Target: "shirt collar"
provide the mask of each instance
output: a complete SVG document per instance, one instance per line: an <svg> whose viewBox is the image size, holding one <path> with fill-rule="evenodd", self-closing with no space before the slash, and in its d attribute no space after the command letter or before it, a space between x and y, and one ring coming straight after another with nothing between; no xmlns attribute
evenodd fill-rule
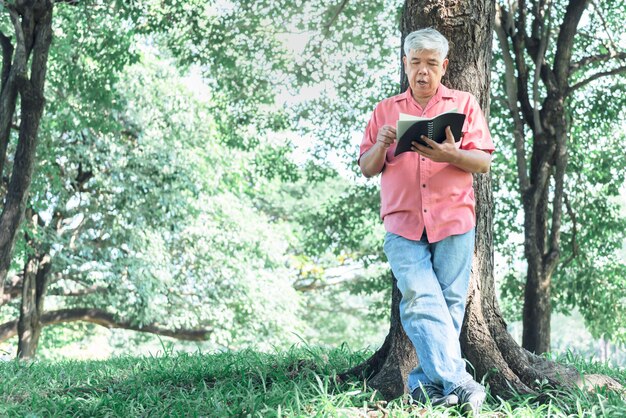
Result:
<svg viewBox="0 0 626 418"><path fill-rule="evenodd" d="M434 103L442 99L454 99L455 97L451 89L448 88L444 85L440 83L436 93L431 100L434 99ZM405 93L401 95L397 96L396 101L405 100L416 103L412 95L410 86L408 87Z"/></svg>

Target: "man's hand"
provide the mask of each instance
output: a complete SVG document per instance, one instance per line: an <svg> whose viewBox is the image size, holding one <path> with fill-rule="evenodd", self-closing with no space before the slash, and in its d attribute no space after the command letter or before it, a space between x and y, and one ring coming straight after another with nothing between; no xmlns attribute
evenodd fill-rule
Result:
<svg viewBox="0 0 626 418"><path fill-rule="evenodd" d="M419 145L416 141L412 141L412 145L411 149L420 155L436 162L444 162L449 163L465 171L472 173L488 173L491 162L491 153L478 149L464 150L456 147L454 137L449 126L445 129L446 135L446 140L440 144L424 136L420 138L430 146Z"/></svg>
<svg viewBox="0 0 626 418"><path fill-rule="evenodd" d="M429 145L429 146L420 145L417 141L412 141L412 145L411 149L419 154L436 162L445 162L454 164L459 159L459 150L456 146L454 137L449 126L445 128L446 137L445 141L440 144L433 140L425 136L421 136L421 139Z"/></svg>
<svg viewBox="0 0 626 418"><path fill-rule="evenodd" d="M380 173L384 166L387 150L396 141L396 130L393 126L387 125L383 125L378 131L375 145L362 155L359 162L362 173L367 177L371 177Z"/></svg>
<svg viewBox="0 0 626 418"><path fill-rule="evenodd" d="M389 125L384 125L379 129L376 140L378 144L386 150L395 142L396 138L396 130L393 126Z"/></svg>

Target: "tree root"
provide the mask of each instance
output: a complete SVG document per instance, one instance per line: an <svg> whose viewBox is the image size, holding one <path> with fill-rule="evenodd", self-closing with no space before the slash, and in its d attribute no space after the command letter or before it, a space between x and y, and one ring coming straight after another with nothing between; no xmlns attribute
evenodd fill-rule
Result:
<svg viewBox="0 0 626 418"><path fill-rule="evenodd" d="M469 300L461 341L463 352L472 367L475 378L488 384L491 395L507 399L520 394L534 395L542 402L541 390L546 387L567 389L584 388L591 390L601 387L615 391L624 391L623 385L611 378L603 375L583 375L573 367L560 364L527 351L516 343L506 329L506 324L499 314L499 309L483 309L483 302L478 294L474 294ZM401 296L394 281L394 288L392 294L392 315L390 329L383 345L368 360L337 376L343 381L356 377L367 381L368 386L378 390L387 401L409 392L405 382L409 372L418 364L414 349L400 324L398 307ZM489 306L496 301L489 301Z"/></svg>

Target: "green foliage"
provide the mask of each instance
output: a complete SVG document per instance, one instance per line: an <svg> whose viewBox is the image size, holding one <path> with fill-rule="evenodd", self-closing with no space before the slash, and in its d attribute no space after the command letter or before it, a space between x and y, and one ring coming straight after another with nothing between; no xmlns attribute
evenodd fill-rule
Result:
<svg viewBox="0 0 626 418"><path fill-rule="evenodd" d="M0 364L0 378L4 383L0 388L0 416L46 416L69 415L98 417L103 416L174 415L221 416L355 416L368 413L404 417L419 415L446 417L463 416L457 409L408 406L408 394L387 404L377 392L367 387L360 380L340 382L336 375L365 360L371 353L351 350L345 345L331 350L306 345L266 354L248 350L207 355L166 353L162 356L145 358L121 357L106 361L72 361L26 364L13 361ZM542 392L542 404L533 396L515 396L507 401L490 397L482 410L485 415L516 417L585 417L589 416L616 417L626 413L624 399L617 393L600 390L594 393L580 390L556 391L545 388ZM571 356L557 360L575 365L585 373L604 373L625 384L626 376L623 370L611 369L602 364L585 362Z"/></svg>
<svg viewBox="0 0 626 418"><path fill-rule="evenodd" d="M353 159L352 126L363 123L374 102L396 86L384 77L385 92L379 92L380 56L396 56L388 36L397 23L398 1L371 0L358 5L329 2L192 2L164 1L104 2L96 0L57 6L46 93L48 105L41 128L38 167L33 183L29 205L43 223L24 226L34 242L18 241L13 272L21 271L26 255L36 249L53 252L53 273L45 308L98 307L140 324L155 322L172 327L213 327L210 347L270 346L292 340L289 331L321 336L326 343L339 341L339 331L313 331L310 324L321 324L333 313L303 308L321 306L319 294L299 297L292 284L303 277L295 258L321 271L343 263L337 257L309 241L320 237L302 228L313 216L322 216L329 198L344 194L346 180L337 175L341 160ZM3 319L15 319L18 299L2 311ZM361 294L371 288L366 274L359 281ZM349 296L343 287L329 299L337 301ZM299 99L308 87L315 93L309 101ZM357 215L376 219L375 209ZM359 243L353 239L350 245L373 246L372 241ZM373 298L381 309L380 295L372 290ZM352 315L352 324L365 314ZM366 255L349 250L353 258ZM355 37L365 29L368 38ZM64 296L87 290L86 295ZM91 325L79 331L94 332ZM305 158L293 158L299 151Z"/></svg>
<svg viewBox="0 0 626 418"><path fill-rule="evenodd" d="M40 164L31 195L31 204L46 224L31 228L39 246L53 249L53 277L47 300L47 310L76 307L99 307L141 325L156 322L167 327L208 327L214 329L209 341L210 347L236 347L252 345L267 348L296 339L286 330L299 332L306 326L299 321L300 305L292 283L287 254L290 231L255 209L251 198L260 169L254 165L255 155L243 150L224 154L207 88L193 91L189 84L201 85L199 79L181 77L173 66L157 56L159 52L147 46L138 51L142 60L111 77L117 80L107 100L100 98L74 110L78 126L60 122L54 115L44 121L41 134ZM62 296L83 289L97 290L79 297ZM91 121L105 115L106 124ZM22 244L22 256L29 249ZM2 313L15 315L13 310Z"/></svg>
<svg viewBox="0 0 626 418"><path fill-rule="evenodd" d="M344 254L348 257L363 262L366 266L373 262L383 260L381 244L384 231L380 225L379 210L380 203L376 185L368 184L353 186L341 194L331 197L326 204L318 211L312 213L306 223L308 252L314 254L319 254L329 249L337 256Z"/></svg>

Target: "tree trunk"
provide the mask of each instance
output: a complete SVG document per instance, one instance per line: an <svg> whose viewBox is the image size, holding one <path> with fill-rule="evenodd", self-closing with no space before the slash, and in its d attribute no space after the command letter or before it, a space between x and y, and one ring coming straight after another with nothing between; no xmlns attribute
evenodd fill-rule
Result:
<svg viewBox="0 0 626 418"><path fill-rule="evenodd" d="M527 278L525 288L523 314L523 325L522 346L528 351L539 354L550 351L550 336L551 306L550 295L551 277L543 273L542 269L535 260L528 262Z"/></svg>
<svg viewBox="0 0 626 418"><path fill-rule="evenodd" d="M522 346L531 352L539 354L550 351L551 343L550 337L551 327L551 289L553 273L560 260L560 233L564 187L564 178L567 162L567 133L569 129L563 106L564 99L562 91L551 94L544 104L544 108L540 114L541 124L549 128L536 134L533 149L533 157L531 161L531 179L540 179L532 183L528 193L538 196L524 203L524 209L527 213L525 228L525 241L527 264L527 277L525 289L523 316L523 337ZM542 175L541 170L547 170L550 174ZM550 189L554 190L550 201Z"/></svg>
<svg viewBox="0 0 626 418"><path fill-rule="evenodd" d="M24 268L24 280L22 290L22 297L20 315L17 326L18 330L18 347L17 356L21 359L33 359L36 353L42 328L41 317L43 313L44 298L51 267L50 256L47 254L41 257L31 257L26 264Z"/></svg>
<svg viewBox="0 0 626 418"><path fill-rule="evenodd" d="M12 93L15 88L20 97L20 121L18 139L14 160L13 168L0 219L0 285L0 293L5 289L3 285L11 264L13 247L18 229L23 218L34 166L38 130L44 106L44 87L49 49L52 37L51 29L53 5L52 0L34 0L29 2L19 1L13 5L9 4L4 6L10 15L15 32L16 45L12 63L7 71L8 63L3 62L2 91L0 95L0 123L0 132L3 136L0 140L0 152L9 140L9 130L6 123L11 123L17 97ZM11 56L6 36L1 36L4 60ZM5 69L8 73L5 83ZM30 62L30 71L26 68Z"/></svg>
<svg viewBox="0 0 626 418"><path fill-rule="evenodd" d="M474 368L470 371L478 381L484 378L494 396L509 397L512 390L521 393L532 393L536 383L545 380L554 385L571 385L580 383L579 375L576 371L545 360L521 348L508 333L497 303L493 273L492 192L490 175L475 175L474 186L477 205L476 209L477 223L476 244L465 318L461 336L461 344L464 355ZM450 41L449 66L443 83L450 87L473 93L487 115L489 107L489 95L493 10L493 3L488 0L474 0L462 2L455 0L406 0L402 17L402 39L412 31L423 27L435 27ZM382 347L366 362L343 374L343 378L354 375L367 379L370 386L378 390L388 399L396 398L406 392L405 383L409 371L416 366L414 349L405 334L399 320L399 293L394 282L390 331ZM402 83L404 89L407 85L403 71Z"/></svg>

